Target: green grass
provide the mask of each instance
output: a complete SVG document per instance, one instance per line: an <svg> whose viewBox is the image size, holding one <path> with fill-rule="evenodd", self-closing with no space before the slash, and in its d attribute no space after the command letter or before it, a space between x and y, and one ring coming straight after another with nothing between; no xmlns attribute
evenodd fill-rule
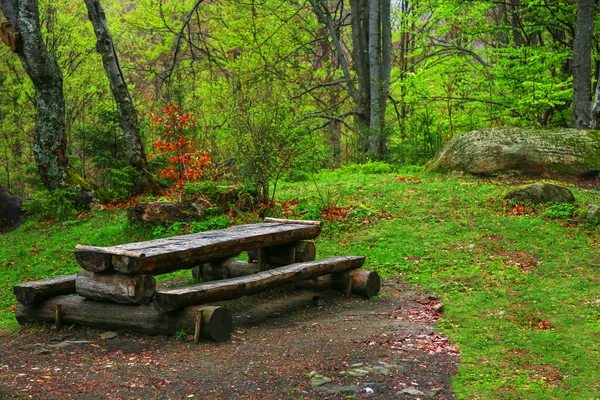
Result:
<svg viewBox="0 0 600 400"><path fill-rule="evenodd" d="M347 172L343 176L333 173L320 174L316 185L306 182L279 185L277 195L282 204L280 211L292 218L318 218L324 206L331 206L327 215L335 219L326 224L322 236L317 240L318 256L367 255L365 268L374 269L386 277L399 276L441 296L445 305L444 319L437 326L461 349L461 367L453 380L453 388L461 399L517 398L538 399L595 399L600 391L600 304L600 275L597 231L582 224L575 226L567 223L568 214L580 215L579 210L562 207L536 207L526 215L506 215L501 196L512 187L510 182L449 177L423 173L365 174ZM72 253L75 243L108 245L152 238L151 230L130 228L122 212L96 212L74 224L24 228L0 237L0 282L5 282L0 295L0 328L14 329L14 318L9 310L15 303L11 291L12 285L26 278L35 279L75 272L77 268ZM600 194L571 187L581 208L590 203L600 204Z"/></svg>

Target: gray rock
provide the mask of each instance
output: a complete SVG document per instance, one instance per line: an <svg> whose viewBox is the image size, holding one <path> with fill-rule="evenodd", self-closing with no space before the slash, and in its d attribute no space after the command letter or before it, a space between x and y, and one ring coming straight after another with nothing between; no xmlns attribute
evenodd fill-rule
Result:
<svg viewBox="0 0 600 400"><path fill-rule="evenodd" d="M357 363L350 365L351 368L355 368L362 367L363 365L363 363Z"/></svg>
<svg viewBox="0 0 600 400"><path fill-rule="evenodd" d="M575 199L571 191L565 187L539 182L534 184L519 188L508 193L504 198L523 203L541 204L550 202L555 204L566 203L573 203Z"/></svg>
<svg viewBox="0 0 600 400"><path fill-rule="evenodd" d="M327 393L332 394L338 394L336 393L344 394L348 394L357 393L361 390L358 386L350 385L348 386L335 386L331 388L327 389Z"/></svg>
<svg viewBox="0 0 600 400"><path fill-rule="evenodd" d="M423 167L427 170L442 172L463 171L468 173L489 175L500 172L515 171L529 175L546 175L554 178L558 176L579 177L598 171L600 167L600 138L592 131L569 129L532 129L500 127L475 131L455 136L448 141L440 152Z"/></svg>
<svg viewBox="0 0 600 400"><path fill-rule="evenodd" d="M426 395L425 393L417 389L410 387L405 389L404 389L395 393L397 395L406 395L404 394L415 396L422 396Z"/></svg>
<svg viewBox="0 0 600 400"><path fill-rule="evenodd" d="M332 379L326 376L317 374L311 379L311 384L316 387L316 386L320 386L325 384L328 383L332 382Z"/></svg>
<svg viewBox="0 0 600 400"><path fill-rule="evenodd" d="M10 194L4 187L0 186L0 233L8 232L15 229L25 221L25 214L21 207L22 206L23 198Z"/></svg>
<svg viewBox="0 0 600 400"><path fill-rule="evenodd" d="M118 337L118 334L115 332L108 331L101 334L100 338L103 340L113 339Z"/></svg>
<svg viewBox="0 0 600 400"><path fill-rule="evenodd" d="M316 374L317 376L317 372L313 370L313 371L310 372L308 376L309 379L312 379Z"/></svg>
<svg viewBox="0 0 600 400"><path fill-rule="evenodd" d="M94 343L91 341L64 341L66 342L61 342L56 344L50 345L46 346L54 349L59 349L68 347L76 345L89 344Z"/></svg>
<svg viewBox="0 0 600 400"><path fill-rule="evenodd" d="M589 204L588 206L586 218L586 222L587 222L594 225L598 225L600 222L600 207L592 204Z"/></svg>

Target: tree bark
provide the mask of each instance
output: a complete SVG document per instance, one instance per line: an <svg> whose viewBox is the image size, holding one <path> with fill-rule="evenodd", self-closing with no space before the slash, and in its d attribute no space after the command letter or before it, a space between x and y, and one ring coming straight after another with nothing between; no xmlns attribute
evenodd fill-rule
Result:
<svg viewBox="0 0 600 400"><path fill-rule="evenodd" d="M192 275L194 279L198 280L202 279L204 282L234 278L246 276L258 273L260 272L259 263L228 259L222 262L216 263L209 263L201 265L192 269Z"/></svg>
<svg viewBox="0 0 600 400"><path fill-rule="evenodd" d="M185 306L220 301L235 299L243 296L260 293L275 287L297 282L303 280L316 278L323 275L360 268L364 264L365 257L335 257L327 259L305 263L300 263L282 267L240 278L235 278L188 286L183 288L173 289L156 292L153 304L161 311L172 311Z"/></svg>
<svg viewBox="0 0 600 400"><path fill-rule="evenodd" d="M35 90L35 106L36 110L34 144L33 149L40 177L45 187L51 190L64 187L68 160L66 153L65 103L63 91L63 76L56 59L48 52L42 36L40 22L38 4L38 0L0 0L0 8L7 19L10 26L17 34L14 49L18 55L25 70L32 82Z"/></svg>
<svg viewBox="0 0 600 400"><path fill-rule="evenodd" d="M100 301L104 301L125 304L142 304L149 303L155 292L156 283L154 277L148 274L140 275L126 275L118 273L112 273L96 274L83 270L77 274L76 287L77 294L84 297Z"/></svg>
<svg viewBox="0 0 600 400"><path fill-rule="evenodd" d="M85 0L89 18L92 24L97 40L96 49L102 58L105 71L110 83L110 88L116 103L119 119L119 123L122 129L125 142L127 155L129 164L135 168L142 174L147 174L146 167L146 156L140 132L137 111L127 85L125 77L118 58L106 19L105 13L99 1L100 0Z"/></svg>
<svg viewBox="0 0 600 400"><path fill-rule="evenodd" d="M190 334L194 333L197 313L202 310L201 336L218 342L228 340L232 330L232 317L230 311L224 307L212 306L203 306L189 307L173 313L163 313L148 305L128 305L98 302L77 296L57 296L42 303L38 306L26 306L18 305L15 314L17 321L21 324L36 322L54 323L56 306L62 305L62 324L72 324L76 323L108 330L128 330L149 335L174 335L183 329Z"/></svg>
<svg viewBox="0 0 600 400"><path fill-rule="evenodd" d="M348 60L339 36L337 33L326 0L309 0L319 21L327 27L344 75L346 86L356 105L354 112L357 128L365 143L364 150L369 157L376 159L384 158L386 148L385 127L385 113L387 106L387 97L389 89L389 76L391 65L391 31L390 0L351 0L350 4L352 17L351 21L352 33L352 65L356 73L357 87L350 73Z"/></svg>
<svg viewBox="0 0 600 400"><path fill-rule="evenodd" d="M76 275L69 275L54 278L50 278L31 282L26 282L13 286L13 290L18 302L24 305L30 305L35 304L52 297L60 295L67 295L76 293Z"/></svg>
<svg viewBox="0 0 600 400"><path fill-rule="evenodd" d="M364 270L354 270L347 272L327 275L314 279L303 281L296 283L296 287L303 289L320 290L326 290L330 289L342 291L346 290L349 281L351 281L351 289L352 293L369 298L373 297L379 294L381 283L378 273L374 271Z"/></svg>
<svg viewBox="0 0 600 400"><path fill-rule="evenodd" d="M573 49L573 97L571 121L571 127L579 129L589 129L592 124L592 100L591 88L592 66L592 45L594 25L595 0L577 0L578 7L577 14L577 19Z"/></svg>

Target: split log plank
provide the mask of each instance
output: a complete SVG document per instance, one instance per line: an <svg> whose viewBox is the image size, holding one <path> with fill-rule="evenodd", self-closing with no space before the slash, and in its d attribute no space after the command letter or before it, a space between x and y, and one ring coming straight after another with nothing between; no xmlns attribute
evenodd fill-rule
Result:
<svg viewBox="0 0 600 400"><path fill-rule="evenodd" d="M226 229L121 245L109 247L101 247L77 245L75 254L78 261L83 268L92 272L98 272L113 267L122 273L131 274L139 274L150 273L155 275L193 267L204 262L238 256L240 252L255 248L260 248L315 238L321 233L322 223L305 224L270 222L234 226ZM105 254L110 255L110 263L106 262Z"/></svg>
<svg viewBox="0 0 600 400"><path fill-rule="evenodd" d="M377 272L368 270L358 269L340 273L326 275L313 279L297 282L296 288L323 291L328 289L341 291L345 291L347 281L352 279L352 284L351 293L370 298L378 295L381 287L381 281ZM258 264L237 260L227 260L220 263L205 264L199 267L193 269L193 276L197 279L202 279L206 282L211 281L248 276L259 272Z"/></svg>
<svg viewBox="0 0 600 400"><path fill-rule="evenodd" d="M174 335L182 329L190 334L194 334L197 313L202 312L201 331L202 337L220 342L229 339L232 329L232 317L230 311L224 307L208 306L197 306L185 308L174 313L162 313L150 305L128 305L98 302L77 296L58 296L34 306L28 306L18 305L16 311L16 319L21 324L36 322L54 323L57 305L62 305L62 324L81 324L107 330L126 330L153 335Z"/></svg>
<svg viewBox="0 0 600 400"><path fill-rule="evenodd" d="M270 265L277 265L279 266L294 263L314 261L316 257L316 248L313 242L302 241L294 243L270 247L264 249L266 253L266 263ZM256 262L258 259L258 249L248 251L248 262ZM288 258L293 251L294 257L291 263Z"/></svg>
<svg viewBox="0 0 600 400"><path fill-rule="evenodd" d="M293 264L257 273L246 277L234 278L188 286L183 288L170 289L156 292L153 303L160 311L172 311L185 306L234 299L247 295L256 294L275 287L317 277L328 274L360 268L365 261L365 257L334 257L329 259Z"/></svg>
<svg viewBox="0 0 600 400"><path fill-rule="evenodd" d="M124 304L140 304L149 303L155 292L156 284L154 277L150 274L136 275L127 275L113 272L98 274L83 270L77 274L76 285L76 292L80 296L100 301L114 302Z"/></svg>
<svg viewBox="0 0 600 400"><path fill-rule="evenodd" d="M55 296L73 294L76 292L76 275L69 275L46 279L36 281L26 282L13 286L13 292L16 296L18 302L24 305L30 305Z"/></svg>

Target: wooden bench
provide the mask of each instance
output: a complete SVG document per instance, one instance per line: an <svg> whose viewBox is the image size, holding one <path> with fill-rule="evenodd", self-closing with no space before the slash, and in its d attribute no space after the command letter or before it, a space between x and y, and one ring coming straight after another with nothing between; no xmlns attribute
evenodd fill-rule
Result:
<svg viewBox="0 0 600 400"><path fill-rule="evenodd" d="M174 334L179 330L184 329L217 341L226 340L232 329L231 313L224 307L206 304L224 301L262 292L277 286L296 283L304 287L320 289L332 288L345 290L347 295L357 293L370 297L378 293L380 285L379 277L375 272L358 270L365 262L365 257L337 257L316 261L314 244L302 241L316 238L321 232L322 222L267 219L262 223L242 225L215 231L108 247L76 245L75 257L83 269L77 275L16 285L13 289L20 303L15 314L19 323L54 320L57 325L63 323L81 323L106 329L125 329L152 334ZM155 275L203 265L213 274L216 270L224 278L185 287L156 291ZM244 251L249 252L249 262L231 260ZM202 276L204 270L199 268L195 271ZM80 296L64 296L75 292Z"/></svg>

